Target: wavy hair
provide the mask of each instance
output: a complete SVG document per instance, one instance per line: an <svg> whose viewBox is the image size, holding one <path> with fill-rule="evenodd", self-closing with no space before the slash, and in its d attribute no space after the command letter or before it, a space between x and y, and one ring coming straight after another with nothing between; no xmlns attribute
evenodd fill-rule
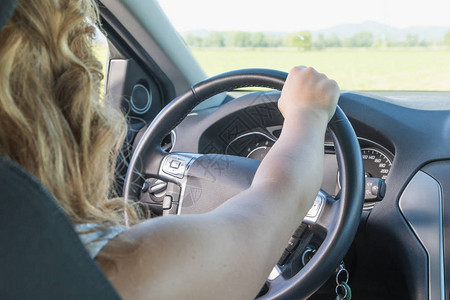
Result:
<svg viewBox="0 0 450 300"><path fill-rule="evenodd" d="M114 175L115 160L122 144L126 130L126 121L122 113L100 98L100 83L103 78L102 65L93 54L92 47L99 16L95 0L20 0L12 18L0 34L0 153L18 163L35 176L50 190L74 223L82 223L91 222L120 224L124 222L124 213L127 209L132 216L136 216L133 209L119 200L111 200L112 183Z"/></svg>

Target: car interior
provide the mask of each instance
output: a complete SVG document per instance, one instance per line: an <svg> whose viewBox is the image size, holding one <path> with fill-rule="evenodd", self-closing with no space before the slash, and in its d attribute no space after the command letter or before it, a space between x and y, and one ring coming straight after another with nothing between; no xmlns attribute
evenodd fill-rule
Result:
<svg viewBox="0 0 450 300"><path fill-rule="evenodd" d="M450 299L450 251L450 109L450 92L394 91L358 91L346 90L341 93L336 114L330 122L324 142L325 167L321 190L307 216L286 245L286 249L256 299L329 299L335 297L337 279L344 268L354 299ZM208 212L249 186L259 164L280 135L284 120L276 105L287 74L279 70L259 69L235 70L209 78L166 16L158 1L101 0L99 4L103 29L106 35L109 48L105 85L107 101L127 114L129 128L122 155L118 159L115 189L126 199L137 201L148 209L149 217L162 217L172 214L193 214ZM43 186L14 163L2 158L0 162L0 192L4 201L0 215L0 299L121 299L85 250L66 215ZM265 88L252 90L248 87Z"/></svg>

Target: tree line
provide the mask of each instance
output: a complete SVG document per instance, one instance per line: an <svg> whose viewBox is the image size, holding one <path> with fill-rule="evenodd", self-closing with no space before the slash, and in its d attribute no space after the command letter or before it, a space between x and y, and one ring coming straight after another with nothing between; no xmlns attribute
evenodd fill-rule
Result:
<svg viewBox="0 0 450 300"><path fill-rule="evenodd" d="M438 45L446 45L450 46L450 29L441 41L435 41L421 40L417 34L409 34L403 39L393 39L376 37L372 32L363 31L346 38L341 38L334 34L326 36L322 34L313 37L310 31L303 31L287 34L267 34L260 32L233 31L229 32L210 32L205 35L201 35L190 33L184 35L183 38L188 46L193 47L217 48L224 47L253 48L278 47L294 47L300 50L305 50L320 49L342 47L352 48L371 47L424 47Z"/></svg>

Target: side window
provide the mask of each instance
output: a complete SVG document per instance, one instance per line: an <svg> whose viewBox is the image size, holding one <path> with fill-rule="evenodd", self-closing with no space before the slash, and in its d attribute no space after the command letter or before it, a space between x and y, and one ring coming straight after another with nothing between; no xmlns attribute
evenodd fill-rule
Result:
<svg viewBox="0 0 450 300"><path fill-rule="evenodd" d="M97 28L95 39L93 46L93 50L98 60L102 63L103 67L104 80L103 81L101 85L101 97L103 98L105 94L106 90L106 80L109 68L109 50L107 37L104 35L105 34L98 29Z"/></svg>

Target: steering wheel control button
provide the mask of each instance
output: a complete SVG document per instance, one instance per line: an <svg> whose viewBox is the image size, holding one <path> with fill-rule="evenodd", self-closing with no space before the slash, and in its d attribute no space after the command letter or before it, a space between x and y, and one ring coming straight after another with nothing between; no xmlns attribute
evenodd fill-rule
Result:
<svg viewBox="0 0 450 300"><path fill-rule="evenodd" d="M274 280L281 275L281 272L277 264L273 269L268 278L268 280Z"/></svg>
<svg viewBox="0 0 450 300"><path fill-rule="evenodd" d="M189 163L192 159L192 157L187 157L179 155L168 155L164 160L162 166L162 171L167 174L175 177L181 179L183 179L187 167Z"/></svg>
<svg viewBox="0 0 450 300"><path fill-rule="evenodd" d="M305 232L308 227L306 224L302 223L296 230L292 236L293 237L298 239L302 237L303 233Z"/></svg>
<svg viewBox="0 0 450 300"><path fill-rule="evenodd" d="M320 195L319 194L316 198L312 207L308 212L307 217L312 218L316 217L318 214L321 208L324 201L323 197Z"/></svg>
<svg viewBox="0 0 450 300"><path fill-rule="evenodd" d="M170 163L170 168L175 169L179 169L182 163L181 161L173 160Z"/></svg>
<svg viewBox="0 0 450 300"><path fill-rule="evenodd" d="M169 154L164 158L160 168L160 173L159 171L160 176L164 177L169 180L174 177L178 179L183 179L188 168L197 158L201 156L200 154L184 153L178 153L176 154Z"/></svg>
<svg viewBox="0 0 450 300"><path fill-rule="evenodd" d="M318 195L317 195L312 207L311 208L303 220L304 223L311 225L316 223L324 206L325 206L326 200L326 195L321 191L319 191Z"/></svg>
<svg viewBox="0 0 450 300"><path fill-rule="evenodd" d="M293 237L292 236L288 242L288 246L286 248L287 251L292 252L297 244L298 240L297 238Z"/></svg>
<svg viewBox="0 0 450 300"><path fill-rule="evenodd" d="M176 159L171 159L173 160L168 160L164 166L164 167L163 171L166 173L174 176L181 179L183 178L186 165L186 163L180 160Z"/></svg>

